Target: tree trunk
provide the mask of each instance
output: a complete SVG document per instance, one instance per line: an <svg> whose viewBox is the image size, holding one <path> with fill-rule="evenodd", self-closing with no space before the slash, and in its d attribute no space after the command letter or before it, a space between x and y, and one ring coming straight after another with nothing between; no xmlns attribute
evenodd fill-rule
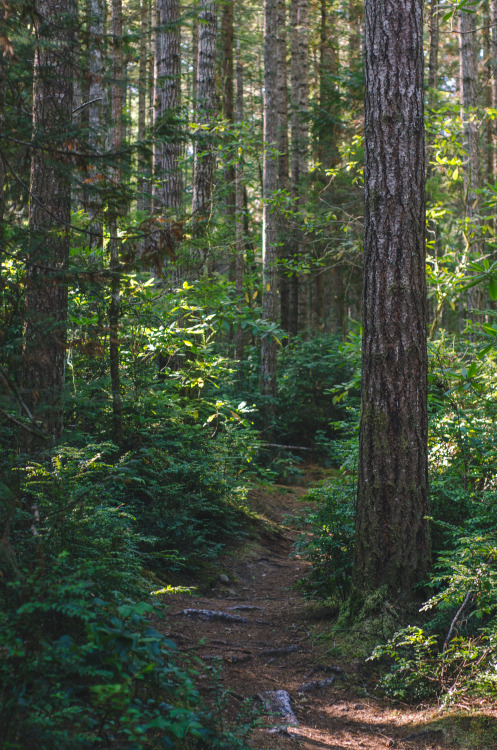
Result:
<svg viewBox="0 0 497 750"><path fill-rule="evenodd" d="M277 0L277 132L279 157L278 158L278 189L288 193L290 189L289 166L288 117L287 53L286 16L286 0ZM281 327L287 332L290 328L290 278L284 264L279 274ZM288 237L289 231L288 222L281 212L278 217L280 247L278 254L281 260L291 260L292 247Z"/></svg>
<svg viewBox="0 0 497 750"><path fill-rule="evenodd" d="M201 125L212 126L216 111L216 29L217 25L216 6L212 0L200 0L197 90L197 122ZM194 234L198 236L204 232L210 216L214 175L215 157L211 133L207 130L199 129L196 134L194 153L193 197L192 206Z"/></svg>
<svg viewBox="0 0 497 750"><path fill-rule="evenodd" d="M277 275L276 271L277 215L272 209L270 202L277 188L278 172L278 158L275 154L278 145L277 132L277 19L277 0L265 0L264 5L264 139L263 174L263 223L262 254L263 267L262 288L262 317L268 323L275 323L277 318ZM261 339L261 387L262 393L274 397L276 393L276 342L274 336L268 334Z"/></svg>
<svg viewBox="0 0 497 750"><path fill-rule="evenodd" d="M223 116L231 126L234 122L233 81L233 0L227 0L223 6L222 15L222 106ZM235 217L236 190L235 181L235 167L230 163L225 170L226 192L226 214L230 230L234 229ZM234 256L230 254L228 262L230 281L236 274L236 261ZM228 129L227 138L228 149L232 138L232 132Z"/></svg>
<svg viewBox="0 0 497 750"><path fill-rule="evenodd" d="M235 230L236 234L235 277L236 298L243 304L244 268L244 193L243 170L243 161L240 160L236 172L235 213L236 219ZM236 121L239 126L244 120L243 101L243 66L241 61L238 41L237 46L238 50L236 70ZM242 327L238 323L235 334L235 360L243 363L244 351L244 340Z"/></svg>
<svg viewBox="0 0 497 750"><path fill-rule="evenodd" d="M88 99L91 103L89 107L89 144L93 155L101 156L105 147L104 138L105 129L104 118L105 52L105 20L106 12L104 0L89 0L88 4L89 26L89 65L90 81L88 93ZM95 165L90 170L90 180L88 188L88 213L91 221L89 227L89 249L103 249L103 204L101 192L102 162L96 158Z"/></svg>
<svg viewBox="0 0 497 750"><path fill-rule="evenodd" d="M36 28L38 44L35 52L33 98L33 140L37 147L33 149L31 168L29 225L32 237L26 272L24 343L22 362L22 381L25 401L35 417L41 421L44 431L53 438L59 438L63 431L63 400L67 338L67 272L69 253L69 233L71 202L71 181L67 135L71 128L73 104L73 73L74 30L76 22L76 6L74 0L37 0ZM27 450L36 450L40 444L31 438L24 443Z"/></svg>
<svg viewBox="0 0 497 750"><path fill-rule="evenodd" d="M182 175L180 166L181 144L178 131L180 127L179 123L181 95L180 9L178 0L157 0L157 17L158 29L156 39L156 64L157 70L156 93L156 137L159 141L156 145L155 181L158 186L154 208L156 212L163 208L180 210L182 203Z"/></svg>
<svg viewBox="0 0 497 750"><path fill-rule="evenodd" d="M339 112L338 107L338 93L336 83L338 72L337 42L334 31L334 25L330 23L330 19L328 14L326 0L321 0L320 53L319 78L319 104L320 108L319 127L318 158L324 170L337 165L338 157L337 133Z"/></svg>
<svg viewBox="0 0 497 750"><path fill-rule="evenodd" d="M138 88L138 142L143 145L145 140L146 126L147 95L148 93L147 82L147 60L150 11L150 0L141 0L140 7L139 75ZM148 197L146 194L146 182L145 177L147 169L147 159L144 152L140 151L138 153L137 209L141 211L145 211L148 203Z"/></svg>
<svg viewBox="0 0 497 750"><path fill-rule="evenodd" d="M309 101L308 70L308 0L291 0L291 25L292 29L291 52L291 100L292 106L291 129L292 133L291 150L292 193L296 202L296 206L300 212L305 204L303 190L303 184L308 174L308 125L307 120ZM306 274L300 272L298 283L293 282L292 287L298 296L291 301L292 314L297 315L297 325L293 324L290 328L305 331L308 324L308 298L307 294L308 278ZM298 246L297 255L299 259L306 251L303 233L300 229L297 236Z"/></svg>
<svg viewBox="0 0 497 750"><path fill-rule="evenodd" d="M113 170L113 178L115 193L111 200L109 208L110 262L112 270L111 291L111 299L109 309L109 350L113 414L113 438L116 445L121 447L123 441L122 408L120 373L119 334L120 299L120 272L119 268L120 252L120 239L118 235L117 216L120 209L118 191L121 180L121 170L116 166ZM122 0L112 0L113 73L113 80L111 100L113 133L114 138L113 147L117 160L123 144L123 101L124 93L123 86L124 82L122 38Z"/></svg>
<svg viewBox="0 0 497 750"><path fill-rule="evenodd" d="M491 34L492 64L492 108L497 110L497 0L491 0L491 25L492 23ZM492 120L493 160L493 171L496 178L497 178L497 118Z"/></svg>
<svg viewBox="0 0 497 750"><path fill-rule="evenodd" d="M493 67L492 64L492 50L490 34L491 23L489 6L486 3L483 7L482 17L483 55L483 73L482 78L484 82L484 104L486 111L492 107L492 88L491 84ZM483 172L485 181L491 184L493 183L493 164L492 141L492 122L486 116L484 128L484 140L483 144L484 152L484 157Z"/></svg>
<svg viewBox="0 0 497 750"><path fill-rule="evenodd" d="M415 587L425 576L429 563L427 431L427 363L426 338L424 114L423 109L423 0L366 0L365 68L366 72L365 129L365 210L362 402L360 431L356 535L353 581L359 600L364 594L381 589L390 600L416 599Z"/></svg>
<svg viewBox="0 0 497 750"><path fill-rule="evenodd" d="M468 155L464 163L464 178L466 217L466 227L465 231L468 253L479 256L482 252L481 242L478 238L479 190L481 186L480 150L479 139L479 119L476 109L478 102L478 56L476 32L476 14L459 11L459 41L462 115L464 126L465 147ZM467 293L468 317L475 319L470 310L482 308L482 293L478 287L473 287Z"/></svg>

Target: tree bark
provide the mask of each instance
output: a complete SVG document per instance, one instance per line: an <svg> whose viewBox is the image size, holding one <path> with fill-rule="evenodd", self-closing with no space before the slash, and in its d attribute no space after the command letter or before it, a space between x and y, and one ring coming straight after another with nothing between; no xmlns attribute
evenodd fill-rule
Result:
<svg viewBox="0 0 497 750"><path fill-rule="evenodd" d="M236 238L235 271L235 286L237 299L243 305L244 268L244 201L243 158L241 156L236 172L235 211L236 222L235 227ZM236 121L238 125L242 125L244 118L243 95L243 67L240 56L240 46L238 40L237 49L238 49L236 71ZM243 329L238 322L235 334L235 360L242 363L244 355L244 344Z"/></svg>
<svg viewBox="0 0 497 750"><path fill-rule="evenodd" d="M286 9L286 0L277 0L277 126L278 148L278 189L289 193L290 189L289 166L288 109L287 60ZM285 266L283 265L279 274L280 304L281 327L286 331L290 331L290 278ZM288 237L289 231L288 222L281 212L278 217L280 247L278 253L279 259L283 261L291 259L292 247Z"/></svg>
<svg viewBox="0 0 497 750"><path fill-rule="evenodd" d="M295 200L295 205L300 213L305 204L303 189L303 185L308 173L308 125L307 121L309 102L308 67L308 0L291 0L291 25L292 29L291 52L291 102L292 106L291 127L291 157L292 195ZM290 328L305 331L308 324L308 276L300 272L297 285L294 279L292 286L294 292L291 304L292 314L297 316L297 323L293 322ZM300 229L297 239L298 243L297 257L301 257L306 251L303 233Z"/></svg>
<svg viewBox="0 0 497 750"><path fill-rule="evenodd" d="M370 592L381 590L391 601L416 599L415 587L428 571L430 549L427 516L429 512L427 446L427 365L426 336L424 115L423 108L423 0L366 0L365 73L365 245L363 303L363 363L356 531L353 583L359 598Z"/></svg>
<svg viewBox="0 0 497 750"><path fill-rule="evenodd" d="M112 397L113 415L113 438L116 445L121 447L123 442L122 405L120 373L119 330L120 304L120 274L119 267L121 242L118 235L117 218L120 208L118 190L121 180L121 170L118 166L113 168L113 178L115 194L112 198L109 208L110 262L112 270L111 289L111 297L109 309L109 353ZM113 136L113 148L116 155L121 151L123 143L123 114L124 82L122 36L122 0L112 0L113 73L113 81L111 97Z"/></svg>
<svg viewBox="0 0 497 750"><path fill-rule="evenodd" d="M71 202L70 152L67 141L67 133L71 131L73 103L73 74L74 29L76 22L76 6L74 0L37 0L36 30L38 42L35 53L33 97L33 140L36 146L33 150L31 165L29 225L32 238L27 260L25 305L24 344L22 360L22 382L25 402L35 417L40 420L45 432L54 439L59 438L63 432L63 400L67 338L67 282L66 277L69 255L69 233ZM26 440L25 448L31 452L41 445L32 437Z"/></svg>
<svg viewBox="0 0 497 750"><path fill-rule="evenodd" d="M143 145L145 141L146 127L147 96L148 92L147 67L148 40L150 29L150 0L141 0L140 5L140 30L138 100L138 142ZM145 177L147 169L147 159L145 153L140 150L138 154L138 161L137 208L141 211L145 211L148 203L148 197L146 193L146 181Z"/></svg>
<svg viewBox="0 0 497 750"><path fill-rule="evenodd" d="M217 27L216 4L211 0L200 0L197 90L197 122L201 125L212 126L216 111L216 31ZM194 153L193 195L192 206L194 234L198 236L205 231L211 210L215 159L212 136L208 129L200 129L196 133Z"/></svg>
<svg viewBox="0 0 497 750"><path fill-rule="evenodd" d="M490 0L491 4L491 25L492 23L491 34L492 64L492 108L497 110L497 0ZM497 118L492 120L493 159L493 171L497 179Z"/></svg>
<svg viewBox="0 0 497 750"><path fill-rule="evenodd" d="M180 165L181 145L179 134L179 112L181 97L180 5L178 0L157 0L157 17L158 29L156 39L156 65L157 69L156 94L156 157L155 169L156 173L157 194L153 209L160 212L161 208L180 210L182 205L182 177Z"/></svg>
<svg viewBox="0 0 497 750"><path fill-rule="evenodd" d="M92 154L97 155L102 155L105 145L104 140L105 127L104 123L105 51L105 18L106 12L104 0L89 0L88 4L89 26L89 66L90 82L88 92L88 100L92 103L89 108L89 143ZM98 159L96 165L90 168L90 181L88 187L88 213L91 221L89 227L89 249L103 249L103 204L101 190L102 166Z"/></svg>
<svg viewBox="0 0 497 750"><path fill-rule="evenodd" d="M481 256L482 250L481 242L478 238L479 190L481 186L481 171L479 133L479 117L476 109L478 102L478 56L476 32L476 14L459 11L459 42L462 118L464 126L465 147L468 155L464 163L464 182L465 194L467 251L474 255ZM482 305L482 292L477 286L469 290L467 295L468 317L475 319L470 310L481 309Z"/></svg>
<svg viewBox="0 0 497 750"><path fill-rule="evenodd" d="M232 126L234 122L233 79L233 0L227 0L223 7L222 14L222 105L223 117ZM236 205L235 167L230 163L225 170L226 194L226 214L230 230L234 229ZM236 274L236 260L234 255L230 254L228 261L229 279L233 280ZM227 147L235 152L232 142L232 133L230 128L227 133Z"/></svg>
<svg viewBox="0 0 497 750"><path fill-rule="evenodd" d="M277 294L276 251L278 226L276 212L272 209L271 200L277 188L278 172L278 158L275 154L278 145L277 130L278 125L277 116L277 0L265 0L264 5L264 140L263 171L263 224L262 255L263 266L262 289L262 318L269 323L275 323L277 318ZM261 390L263 394L274 397L276 393L276 342L274 336L268 334L261 339Z"/></svg>

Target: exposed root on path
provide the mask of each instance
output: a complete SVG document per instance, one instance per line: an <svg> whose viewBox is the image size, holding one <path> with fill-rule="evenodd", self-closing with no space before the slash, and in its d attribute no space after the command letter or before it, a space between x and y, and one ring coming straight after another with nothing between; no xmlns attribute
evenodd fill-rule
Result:
<svg viewBox="0 0 497 750"><path fill-rule="evenodd" d="M270 533L257 544L246 545L222 559L216 587L206 595L193 598L181 595L171 598L168 619L173 631L167 634L177 641L179 649L198 655L205 662L220 665L223 685L231 691L226 710L235 722L242 701L249 699L266 715L264 726L253 730L250 737L250 746L259 750L305 750L365 748L372 750L383 750L387 748L444 750L448 748L466 748L470 750L493 750L484 744L470 744L455 742L452 735L432 723L440 718L435 709L400 708L368 696L361 686L357 663L342 663L322 647L315 621L310 625L312 607L293 586L306 572L306 563L297 557L290 557L296 532L285 520L288 515L303 512L298 496L305 493L305 488L291 487L257 494L258 509L279 527L279 533Z"/></svg>

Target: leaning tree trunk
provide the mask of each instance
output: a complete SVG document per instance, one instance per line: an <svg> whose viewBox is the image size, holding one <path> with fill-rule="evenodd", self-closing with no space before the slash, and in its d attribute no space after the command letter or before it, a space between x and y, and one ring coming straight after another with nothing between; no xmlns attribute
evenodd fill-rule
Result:
<svg viewBox="0 0 497 750"><path fill-rule="evenodd" d="M277 318L277 274L276 270L277 220L277 213L272 209L271 200L277 188L278 172L277 141L277 77L276 73L277 63L277 0L265 0L264 5L264 133L263 178L263 223L262 254L263 269L262 286L262 317L268 323L275 323ZM261 344L261 393L274 397L276 393L276 341L273 335L269 334L263 337Z"/></svg>
<svg viewBox="0 0 497 750"><path fill-rule="evenodd" d="M362 393L359 454L356 534L353 582L360 600L366 593L381 589L390 600L415 599L415 587L425 576L429 563L427 431L427 383L425 245L425 194L423 84L423 0L366 0L365 73L365 210Z"/></svg>
<svg viewBox="0 0 497 750"><path fill-rule="evenodd" d="M215 157L212 136L209 131L216 113L216 29L217 25L216 4L211 0L200 0L198 64L197 73L197 121L199 125L209 126L205 129L199 128L196 135L194 154L193 196L192 203L193 225L194 235L198 236L204 233L211 212Z"/></svg>
<svg viewBox="0 0 497 750"><path fill-rule="evenodd" d="M31 235L31 244L27 260L25 286L26 290L25 301L24 344L22 362L22 382L25 402L50 437L59 438L63 431L63 400L67 338L67 271L69 255L69 229L71 217L71 181L67 135L71 130L73 103L73 60L76 7L74 0L38 0L36 8L37 43L34 66L33 109L33 141L36 145L32 153L31 170L29 224ZM39 447L35 439L26 441L25 446L28 450L35 450Z"/></svg>
<svg viewBox="0 0 497 750"><path fill-rule="evenodd" d="M462 117L464 125L465 148L467 152L467 157L464 163L464 185L465 191L466 225L465 233L467 244L467 251L478 256L482 254L482 244L478 238L479 193L481 185L479 130L479 121L476 109L478 102L478 57L475 14L459 11L459 41ZM475 319L470 310L481 309L482 305L482 296L481 291L478 287L474 287L469 290L467 295L468 317Z"/></svg>

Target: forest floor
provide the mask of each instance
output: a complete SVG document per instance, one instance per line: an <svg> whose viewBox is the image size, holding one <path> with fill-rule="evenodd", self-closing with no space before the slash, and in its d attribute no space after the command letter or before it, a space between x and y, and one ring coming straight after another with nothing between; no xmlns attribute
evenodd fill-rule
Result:
<svg viewBox="0 0 497 750"><path fill-rule="evenodd" d="M305 486L275 486L269 490L252 492L252 508L266 519L257 540L243 541L221 560L208 584L199 586L200 596L175 595L168 608L169 635L182 651L197 655L207 667L201 676L209 696L212 671L219 674L214 700L224 723L241 729L251 723L242 707L247 698L264 719L260 727L250 729L248 744L258 750L342 750L353 748L415 750L457 748L468 750L497 750L497 711L440 714L436 706L411 707L387 702L371 695L371 672L363 658L340 647L339 635L330 635L333 623L330 611L303 598L294 584L306 574L307 563L292 553L292 546L301 528L295 517L304 513L300 498L306 491ZM287 691L294 722L267 709L276 691ZM224 705L220 695L227 687L230 693ZM306 476L306 485L316 480L311 471ZM222 614L203 614L199 609Z"/></svg>

